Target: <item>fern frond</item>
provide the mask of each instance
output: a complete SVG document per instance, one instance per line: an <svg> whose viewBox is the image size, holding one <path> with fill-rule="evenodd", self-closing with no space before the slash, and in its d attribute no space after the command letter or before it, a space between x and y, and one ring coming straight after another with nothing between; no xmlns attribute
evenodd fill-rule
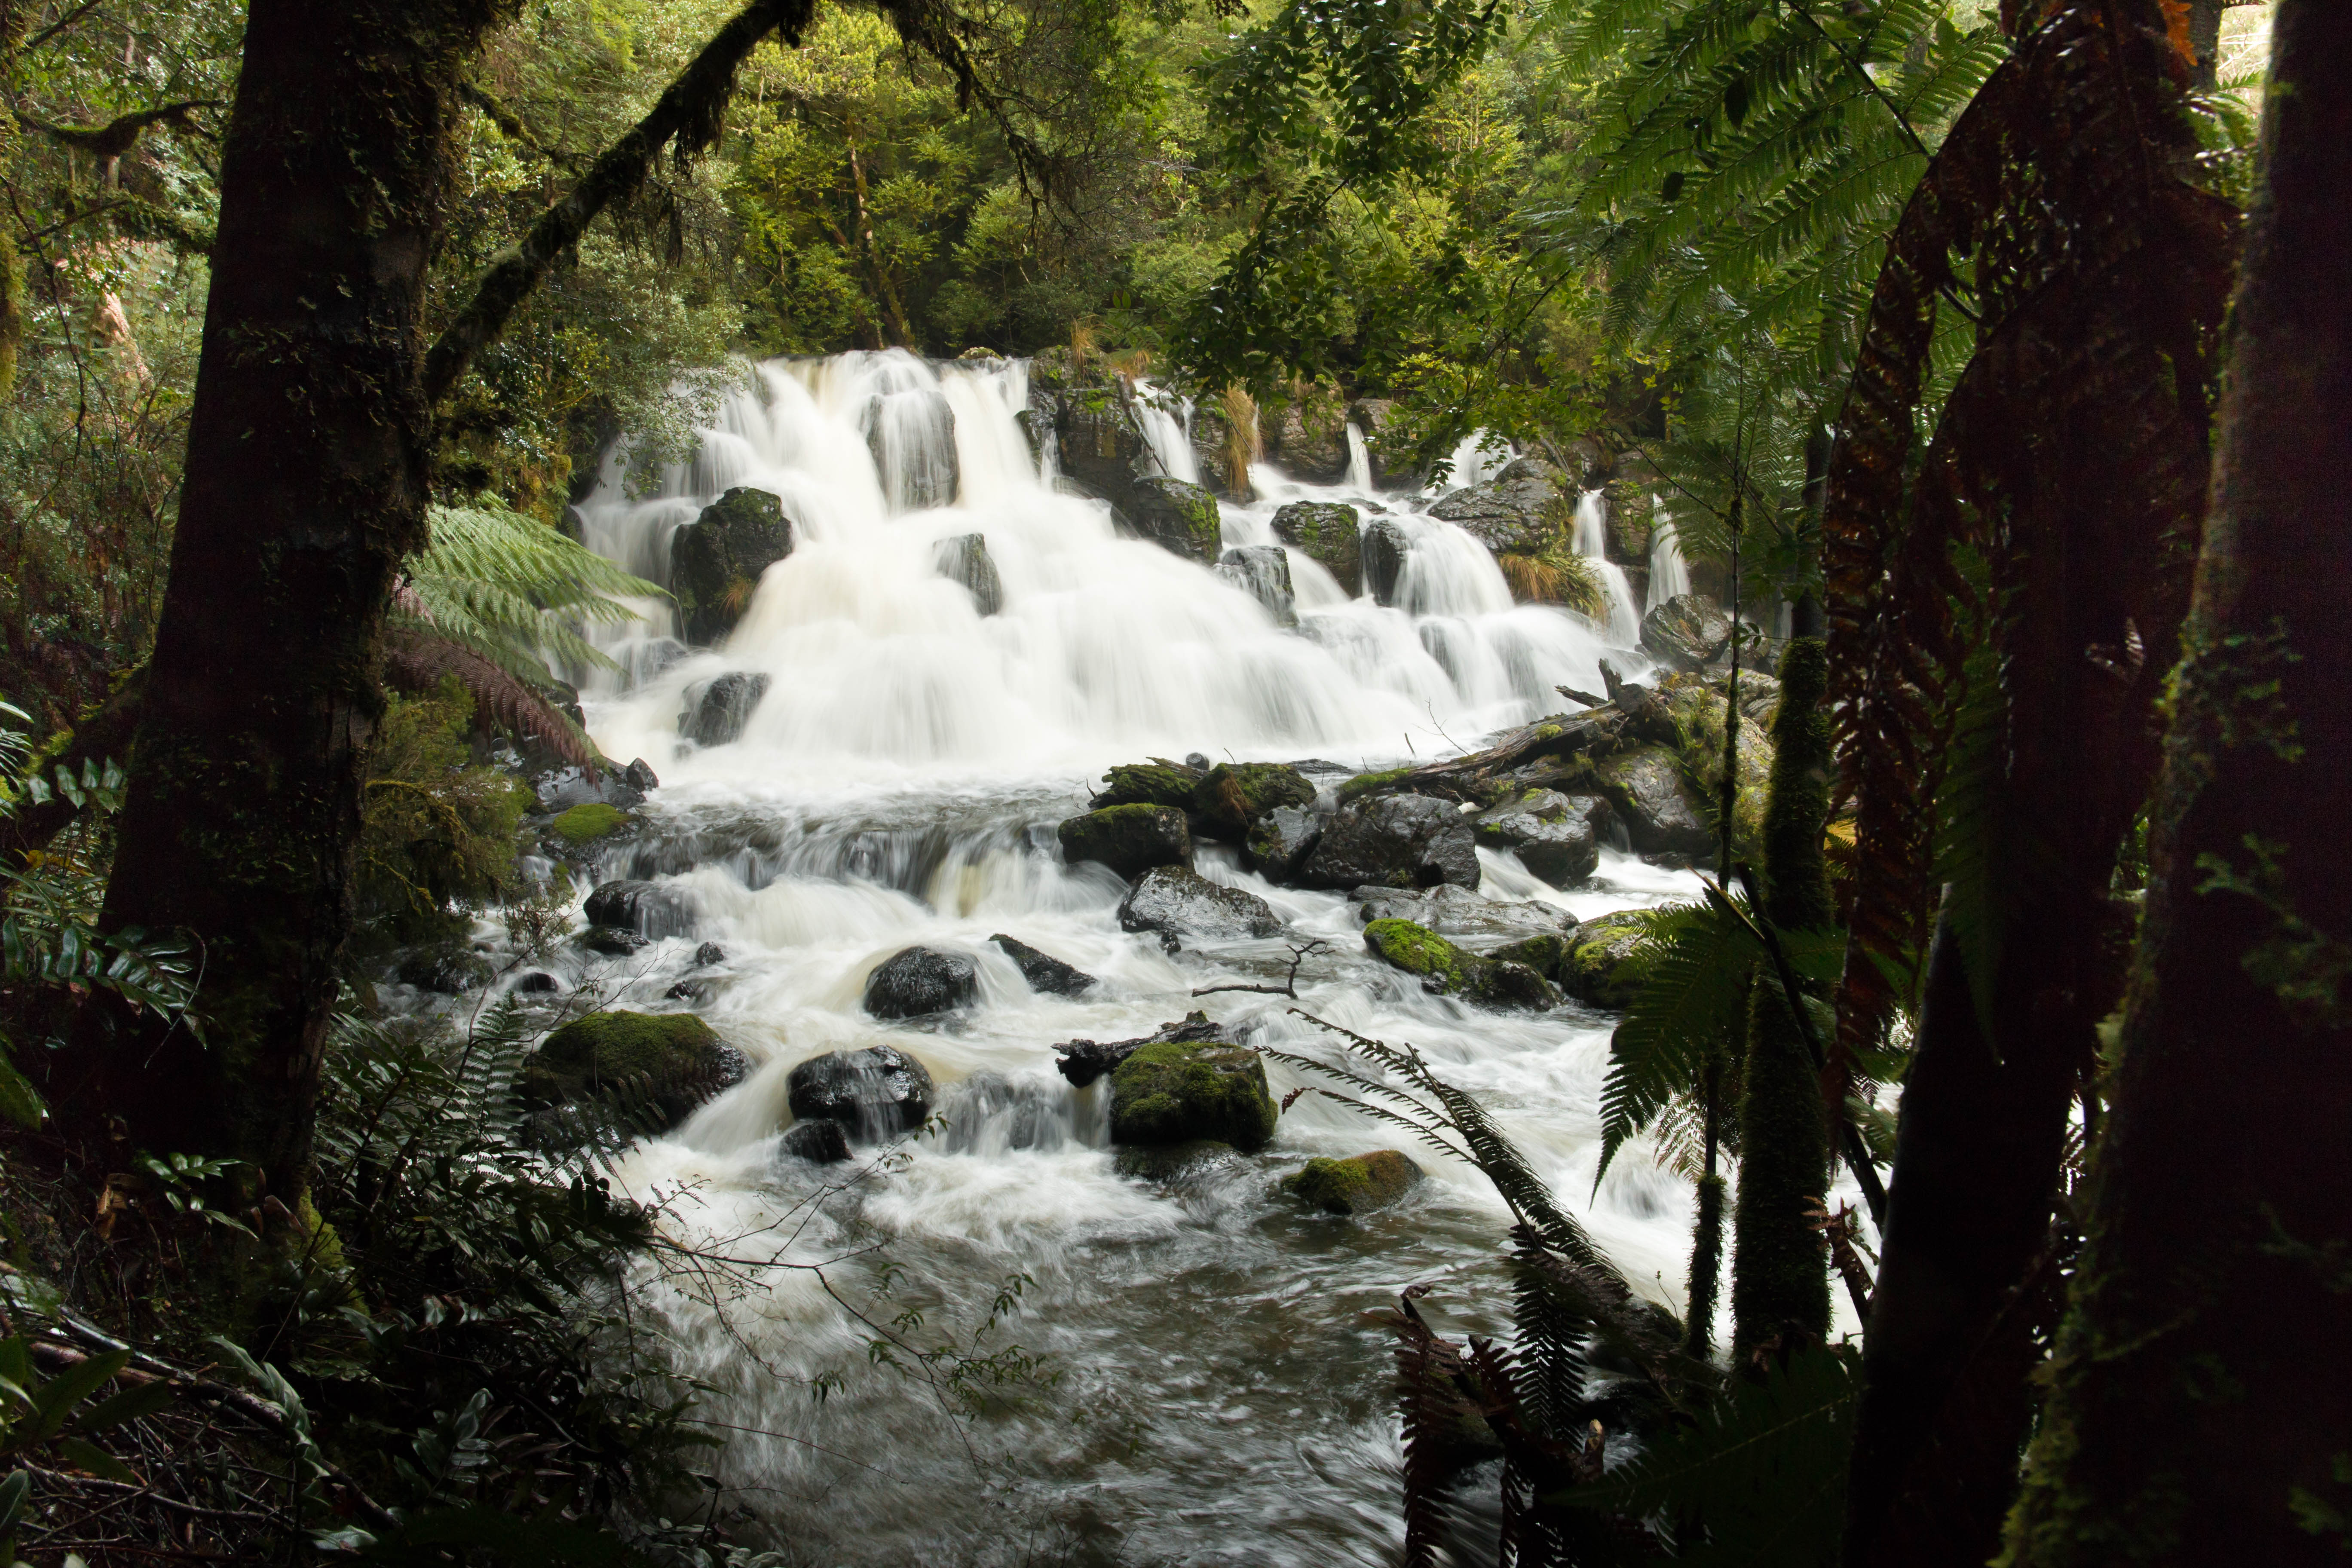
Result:
<svg viewBox="0 0 2352 1568"><path fill-rule="evenodd" d="M544 694L480 652L427 630L395 628L385 638L385 680L396 689L416 695L433 689L446 677L455 676L475 700L478 713L488 717L509 732L541 741L565 761L594 776L600 759L594 745L568 715L554 707Z"/></svg>
<svg viewBox="0 0 2352 1568"><path fill-rule="evenodd" d="M662 589L628 573L543 524L490 502L463 507L435 507L430 515L430 543L405 563L414 605L396 602L391 617L394 626L430 629L480 654L521 679L543 682L553 678L549 658L576 668L617 668L574 628L586 623L622 624L639 617L623 599L663 596Z"/></svg>

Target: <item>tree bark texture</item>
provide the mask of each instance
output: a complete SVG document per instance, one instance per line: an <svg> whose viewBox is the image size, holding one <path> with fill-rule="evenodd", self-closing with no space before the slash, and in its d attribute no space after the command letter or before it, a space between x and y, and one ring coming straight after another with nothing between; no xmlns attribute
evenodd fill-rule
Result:
<svg viewBox="0 0 2352 1568"><path fill-rule="evenodd" d="M221 212L168 585L135 741L136 758L103 916L109 927L190 932L203 948L198 1005L207 1038L93 1026L60 1068L63 1107L86 1118L120 1117L134 1145L247 1161L289 1203L307 1169L320 1054L349 924L362 761L380 708L378 634L397 563L424 540L429 468L422 291L444 205L455 82L501 8L490 0L357 1L252 0L239 86L221 157Z"/></svg>
<svg viewBox="0 0 2352 1568"><path fill-rule="evenodd" d="M2096 1156L2088 1240L2055 1365L2055 1382L2011 1530L2011 1562L2033 1565L2342 1563L2352 1505L2352 885L2342 862L2352 803L2352 625L2344 603L2352 525L2352 299L2342 276L2352 245L2352 8L2336 0L2284 0L2276 14L2257 194L2236 303L2212 500L2151 826L2151 884L2126 1000L2112 1114Z"/></svg>

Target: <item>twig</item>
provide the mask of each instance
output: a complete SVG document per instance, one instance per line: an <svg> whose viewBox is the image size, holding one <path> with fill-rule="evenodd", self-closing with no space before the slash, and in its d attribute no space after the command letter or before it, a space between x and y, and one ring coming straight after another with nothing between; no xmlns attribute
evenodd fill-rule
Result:
<svg viewBox="0 0 2352 1568"><path fill-rule="evenodd" d="M1299 970L1306 958L1318 952L1328 950L1329 944L1321 939L1314 939L1304 944L1289 944L1293 954L1287 978L1282 985L1233 983L1192 989L1191 994L1196 997L1217 993L1238 992L1282 995L1294 1001L1298 1000L1296 984Z"/></svg>

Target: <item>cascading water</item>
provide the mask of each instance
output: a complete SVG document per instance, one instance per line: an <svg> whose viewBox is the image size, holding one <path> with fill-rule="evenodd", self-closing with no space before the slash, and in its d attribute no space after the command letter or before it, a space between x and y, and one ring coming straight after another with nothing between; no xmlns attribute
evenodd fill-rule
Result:
<svg viewBox="0 0 2352 1568"><path fill-rule="evenodd" d="M1202 481L1198 459L1190 437L1194 404L1190 397L1175 398L1140 377L1135 384L1134 411L1139 427L1161 475L1197 485Z"/></svg>
<svg viewBox="0 0 2352 1568"><path fill-rule="evenodd" d="M1691 592L1690 576L1680 546L1675 523L1658 512L1656 498L1653 498L1654 515L1661 516L1653 531L1650 560L1650 574L1644 606L1645 611Z"/></svg>
<svg viewBox="0 0 2352 1568"><path fill-rule="evenodd" d="M1624 569L1606 558L1607 504L1602 491L1591 490L1581 493L1574 515L1573 544L1578 554L1591 561L1602 584L1605 601L1608 641L1620 646L1638 644L1643 610L1637 606Z"/></svg>
<svg viewBox="0 0 2352 1568"><path fill-rule="evenodd" d="M1364 433L1352 420L1345 425L1345 436L1349 455L1343 488L1358 493L1370 493L1373 489L1370 455Z"/></svg>
<svg viewBox="0 0 2352 1568"><path fill-rule="evenodd" d="M1013 417L1027 403L1022 363L931 365L897 352L750 369L694 456L635 500L612 469L582 510L592 546L660 580L672 534L729 485L773 490L796 535L720 649L683 651L666 616L606 645L628 672L587 682L588 723L607 754L648 758L664 781L598 873L655 881L666 934L620 966L571 953L544 964L562 992L601 984L604 1005L698 1011L752 1064L746 1080L619 1166L631 1192L667 1197L665 1225L742 1263L742 1289L716 1302L657 1282L645 1291L729 1444L717 1461L730 1498L812 1562L1358 1563L1392 1559L1402 1536L1387 1345L1360 1318L1415 1281L1443 1285L1423 1306L1457 1328L1501 1330L1503 1208L1480 1176L1414 1150L1433 1178L1400 1205L1355 1222L1302 1215L1272 1184L1306 1158L1391 1146L1395 1133L1312 1096L1291 1108L1267 1152L1205 1165L1171 1186L1122 1175L1107 1143L1105 1085L1075 1090L1053 1070L1055 1042L1133 1038L1199 1007L1264 1045L1330 1058L1330 1039L1290 1008L1420 1050L1452 1080L1479 1093L1626 1275L1679 1301L1691 1210L1688 1184L1629 1155L1592 1191L1610 1019L1571 1007L1544 1016L1472 1012L1367 956L1356 907L1340 895L1275 887L1204 847L1202 874L1259 894L1286 923L1280 938L1163 948L1114 919L1125 887L1102 866L1063 864L1053 834L1106 764L1153 755L1310 759L1327 793L1349 772L1448 753L1560 705L1555 684L1596 689L1601 654L1644 668L1614 603L1607 634L1565 611L1517 605L1477 542L1400 496L1300 486L1265 468L1265 500L1223 510L1226 544L1267 543L1279 502L1311 498L1382 510L1409 542L1397 609L1345 595L1323 569L1292 551L1297 628L1206 565L1117 533L1107 508L1050 486ZM940 1082L941 1123L882 1166L818 1167L779 1154L788 1070L809 1056L884 1043L918 1057ZM875 1365L868 1347L887 1332L921 1352L974 1326L1012 1278L1022 1300L978 1349L1020 1343L1061 1374L960 1424L932 1386ZM867 973L916 943L971 956L979 999L948 1025L880 1022L859 1005ZM1596 878L1566 893L1539 883L1511 854L1480 850L1487 899L1545 900L1585 916L1696 892L1696 879L1607 851ZM688 693L730 673L768 678L731 742L698 746L678 733ZM1004 932L1098 978L1074 997L1033 991L992 936ZM940 571L939 544L979 535L1003 584L996 615ZM1291 999L1196 987L1280 976L1312 938ZM951 467L954 504L911 504ZM1302 1079L1269 1060L1277 1097Z"/></svg>

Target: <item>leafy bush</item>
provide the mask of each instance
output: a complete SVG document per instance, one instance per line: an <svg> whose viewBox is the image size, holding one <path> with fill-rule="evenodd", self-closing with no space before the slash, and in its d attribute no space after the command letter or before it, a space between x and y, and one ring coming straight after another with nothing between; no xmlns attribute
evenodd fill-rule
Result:
<svg viewBox="0 0 2352 1568"><path fill-rule="evenodd" d="M532 797L525 785L494 770L469 766L467 737L474 711L473 698L450 676L428 697L390 699L365 785L358 872L362 914L383 921L384 933L402 941L450 937L463 931L462 915L499 897L512 885L517 830Z"/></svg>

